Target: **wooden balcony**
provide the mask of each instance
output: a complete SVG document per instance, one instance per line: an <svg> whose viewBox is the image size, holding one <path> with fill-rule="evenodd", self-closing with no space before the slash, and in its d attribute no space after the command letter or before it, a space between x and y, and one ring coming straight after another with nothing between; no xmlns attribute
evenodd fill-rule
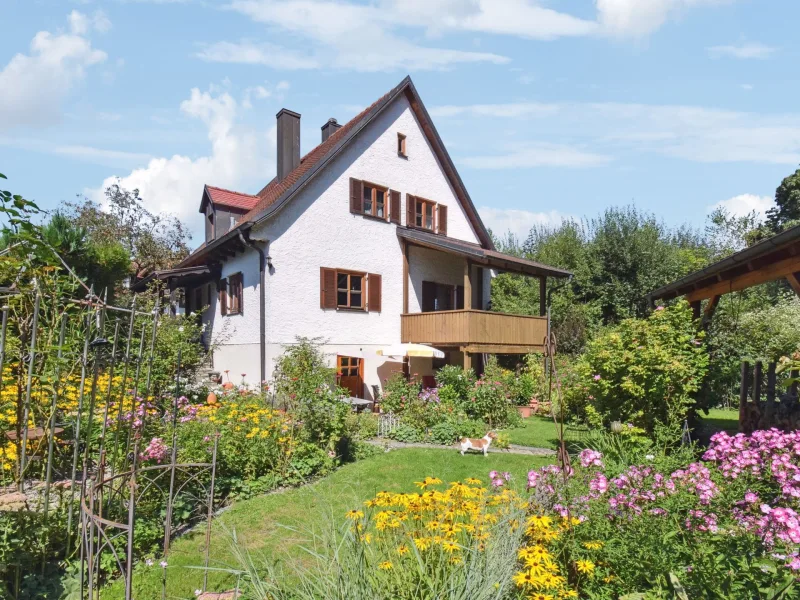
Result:
<svg viewBox="0 0 800 600"><path fill-rule="evenodd" d="M547 332L547 318L465 309L457 310L404 314L401 315L401 338L403 343L420 343L438 347L458 347L462 352L475 353L525 353L542 351Z"/></svg>

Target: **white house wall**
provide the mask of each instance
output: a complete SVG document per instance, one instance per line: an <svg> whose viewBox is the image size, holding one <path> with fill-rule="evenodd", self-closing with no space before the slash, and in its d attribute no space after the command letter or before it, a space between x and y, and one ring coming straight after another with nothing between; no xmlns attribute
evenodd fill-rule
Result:
<svg viewBox="0 0 800 600"><path fill-rule="evenodd" d="M266 302L267 377L271 376L274 359L299 336L324 338L327 352L365 357L365 384L381 384L384 360L374 354L379 347L400 341L400 316L403 307L402 252L394 224L349 213L350 176L401 191L401 217L405 225L407 193L423 197L448 206L448 236L477 244L478 240L405 97L396 99L293 199L263 226L253 230L251 238L269 240L267 247L273 266L267 275ZM259 353L258 254L251 250L224 263L222 277L242 270L244 278L244 315L222 317L214 304L214 337L226 335L225 346L215 354L215 369L248 372L248 380L257 381ZM382 309L381 313L320 309L320 271L321 266L380 274L382 278ZM463 281L463 260L436 252L431 264L412 271L410 290L410 311L418 311L423 269L435 268L432 280L461 285ZM399 156L397 152L397 133L405 134L408 159Z"/></svg>

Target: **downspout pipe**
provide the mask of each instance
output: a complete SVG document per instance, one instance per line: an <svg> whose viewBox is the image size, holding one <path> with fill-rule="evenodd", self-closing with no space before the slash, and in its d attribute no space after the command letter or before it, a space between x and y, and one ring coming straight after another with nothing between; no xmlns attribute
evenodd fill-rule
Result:
<svg viewBox="0 0 800 600"><path fill-rule="evenodd" d="M265 284L266 262L266 256L262 248L247 237L247 239L239 230L238 235L239 239L244 245L257 251L259 255L259 307L260 325L259 329L260 351L260 386L263 391L266 379L266 338L265 334L266 318L266 310L265 301L266 293Z"/></svg>

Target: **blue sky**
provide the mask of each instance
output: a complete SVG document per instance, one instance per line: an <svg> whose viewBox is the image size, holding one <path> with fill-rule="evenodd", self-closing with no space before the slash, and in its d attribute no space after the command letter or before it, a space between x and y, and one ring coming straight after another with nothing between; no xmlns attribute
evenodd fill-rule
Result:
<svg viewBox="0 0 800 600"><path fill-rule="evenodd" d="M2 10L4 30L0 43L0 168L9 178L6 186L51 210L80 193L100 199L103 187L119 176L125 186L138 188L150 209L175 213L199 233L199 197L204 183L255 193L275 174L275 113L283 106L302 113L302 152L319 142L320 126L331 116L343 123L410 73L487 225L523 235L531 224L597 213L607 206L632 203L673 223L702 226L711 207L720 203L736 213L767 209L779 181L800 164L800 114L796 23L800 21L800 2L771 0L475 0L110 0L5 0Z"/></svg>

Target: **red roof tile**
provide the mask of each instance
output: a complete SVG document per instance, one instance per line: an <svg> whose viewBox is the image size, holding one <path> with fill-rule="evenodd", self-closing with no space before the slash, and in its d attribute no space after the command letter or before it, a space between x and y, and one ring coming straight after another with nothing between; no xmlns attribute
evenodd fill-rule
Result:
<svg viewBox="0 0 800 600"><path fill-rule="evenodd" d="M279 181L275 178L266 185L257 195L259 200L256 205L251 208L249 212L238 221L241 222L257 218L263 211L277 200L293 185L319 161L352 129L377 105L393 92L390 92L381 97L329 136L327 140L319 144L302 158L299 165L288 174L283 180Z"/></svg>
<svg viewBox="0 0 800 600"><path fill-rule="evenodd" d="M247 211L251 210L255 206L260 197L254 195L241 193L217 187L205 185L212 202L216 204Z"/></svg>

